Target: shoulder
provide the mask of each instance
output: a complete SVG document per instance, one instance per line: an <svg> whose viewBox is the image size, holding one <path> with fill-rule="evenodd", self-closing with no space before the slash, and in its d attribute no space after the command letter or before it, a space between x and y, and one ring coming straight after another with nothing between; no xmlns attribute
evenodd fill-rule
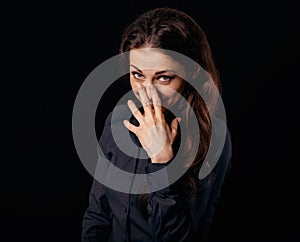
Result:
<svg viewBox="0 0 300 242"><path fill-rule="evenodd" d="M202 166L199 173L199 178L200 180L204 179L212 173L216 174L222 172L226 172L226 171L230 165L232 154L232 148L231 135L229 130L225 122L213 116L212 121L212 130L210 146Z"/></svg>
<svg viewBox="0 0 300 242"><path fill-rule="evenodd" d="M113 129L120 125L121 123L122 125L123 120L128 119L129 115L130 117L130 112L129 108L125 105L118 105L111 111L110 111L105 120L104 126L102 131L100 139L101 139L102 136L106 136L110 134L112 134Z"/></svg>

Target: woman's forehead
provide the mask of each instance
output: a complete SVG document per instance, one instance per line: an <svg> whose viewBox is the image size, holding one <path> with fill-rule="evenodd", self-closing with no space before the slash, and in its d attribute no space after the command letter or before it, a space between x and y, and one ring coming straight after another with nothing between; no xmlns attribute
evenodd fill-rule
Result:
<svg viewBox="0 0 300 242"><path fill-rule="evenodd" d="M140 70L159 70L157 71L169 70L179 74L184 74L185 72L183 65L182 65L177 61L173 59L170 55L163 53L163 52L156 49L146 48L141 48L143 49L138 49L130 50L129 57L130 65L132 65Z"/></svg>

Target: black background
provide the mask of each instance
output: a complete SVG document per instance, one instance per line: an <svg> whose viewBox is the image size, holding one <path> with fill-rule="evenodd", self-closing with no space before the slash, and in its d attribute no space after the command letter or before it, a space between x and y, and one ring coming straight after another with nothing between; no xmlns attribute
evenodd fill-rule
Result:
<svg viewBox="0 0 300 242"><path fill-rule="evenodd" d="M2 137L5 144L2 156L1 223L1 238L7 241L80 241L82 215L88 204L88 195L92 179L79 160L72 140L72 108L77 93L82 83L91 71L105 60L117 54L123 29L138 15L151 8L159 6L175 7L191 15L205 31L211 46L223 85L223 97L233 144L233 156L231 170L225 181L217 209L212 232L212 241L299 241L299 194L298 149L299 123L297 118L298 108L299 22L297 8L288 1L273 3L215 1L112 1L106 2L95 1L69 4L14 2L1 9L2 40L6 40L1 47L1 55L5 57L1 96L4 109ZM111 94L103 111L103 117L117 97ZM99 128L103 125L99 119Z"/></svg>

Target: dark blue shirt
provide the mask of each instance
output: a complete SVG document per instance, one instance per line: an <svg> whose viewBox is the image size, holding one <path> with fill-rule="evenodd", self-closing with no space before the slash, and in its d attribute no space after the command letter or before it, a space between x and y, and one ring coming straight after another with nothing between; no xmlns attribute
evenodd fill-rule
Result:
<svg viewBox="0 0 300 242"><path fill-rule="evenodd" d="M206 241L217 203L225 176L228 170L231 158L231 143L230 134L227 128L225 144L219 159L210 174L203 179L193 178L196 185L196 192L191 195L185 194L183 197L179 192L182 188L182 179L180 179L169 186L154 192L147 193L145 206L143 208L140 194L133 194L120 192L107 187L103 185L95 179L92 186L89 197L89 205L84 214L83 220L82 237L82 242L119 241L145 242L149 241ZM112 123L121 122L121 119L112 120L112 115L110 114L107 119L99 142L101 149L106 157L117 167L125 171L132 173L148 174L147 186L155 186L155 180L151 179L151 173L161 169L168 164L152 164L150 159L140 158L134 158L127 155L119 149L114 140L111 127ZM130 132L130 134L135 143L141 147L136 136Z"/></svg>

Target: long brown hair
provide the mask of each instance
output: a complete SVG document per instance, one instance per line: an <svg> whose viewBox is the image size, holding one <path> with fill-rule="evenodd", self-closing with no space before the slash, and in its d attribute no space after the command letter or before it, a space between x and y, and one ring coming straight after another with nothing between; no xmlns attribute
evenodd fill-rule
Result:
<svg viewBox="0 0 300 242"><path fill-rule="evenodd" d="M210 47L204 32L198 24L187 14L178 10L170 8L155 8L141 15L132 23L127 27L123 33L120 49L120 54L134 49L147 48L159 48L174 51L184 55L190 58L203 68L208 74L209 81L205 82L203 87L206 93L209 97L209 102L205 102L198 92L187 82L185 84L185 90L183 94L190 105L193 109L199 123L200 141L199 147L190 146L190 149L197 149L197 154L190 167L187 174L194 175L198 174L210 144L211 128L211 122L208 110L212 110L216 103L215 100L217 95L216 90L221 93L221 87L218 72L215 65ZM191 188L195 188L194 180L189 175L188 183ZM196 72L196 68L189 67L189 72ZM186 115L186 121L187 121L189 113L187 110ZM193 81L198 81L195 77ZM217 89L212 86L216 85Z"/></svg>

